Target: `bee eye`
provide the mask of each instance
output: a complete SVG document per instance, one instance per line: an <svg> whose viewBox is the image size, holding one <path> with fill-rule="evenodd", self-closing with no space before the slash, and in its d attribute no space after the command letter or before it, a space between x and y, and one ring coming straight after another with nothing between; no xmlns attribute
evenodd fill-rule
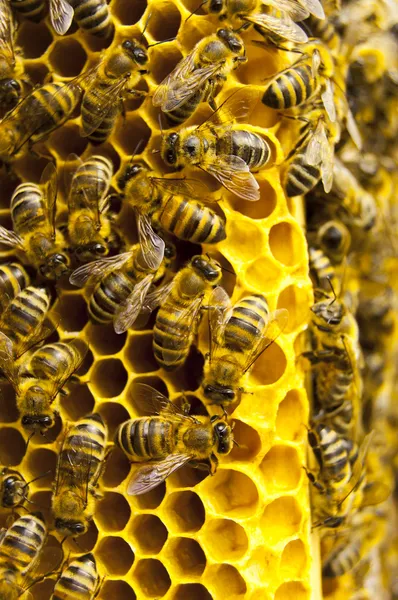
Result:
<svg viewBox="0 0 398 600"><path fill-rule="evenodd" d="M222 0L211 0L209 9L210 11L211 12L216 13L221 12L223 4L222 5Z"/></svg>
<svg viewBox="0 0 398 600"><path fill-rule="evenodd" d="M72 528L75 533L80 534L78 533L82 533L86 530L85 529L84 525L80 523L76 523Z"/></svg>
<svg viewBox="0 0 398 600"><path fill-rule="evenodd" d="M174 150L170 149L166 152L166 162L171 165L173 165L176 161L176 156Z"/></svg>
<svg viewBox="0 0 398 600"><path fill-rule="evenodd" d="M242 44L235 38L236 39L232 38L229 40L229 44L228 44L231 50L232 51L236 53L240 52L242 49Z"/></svg>
<svg viewBox="0 0 398 600"><path fill-rule="evenodd" d="M205 386L204 390L204 394L206 395L210 395L213 391L213 387L209 385L208 385L206 386Z"/></svg>
<svg viewBox="0 0 398 600"><path fill-rule="evenodd" d="M130 40L126 40L122 43L122 47L125 49L130 50L133 46L132 42Z"/></svg>
<svg viewBox="0 0 398 600"><path fill-rule="evenodd" d="M134 51L134 58L138 64L145 64L147 61L147 55L145 51L139 48L136 48Z"/></svg>
<svg viewBox="0 0 398 600"><path fill-rule="evenodd" d="M40 419L40 424L46 427L50 427L52 424L52 419L50 416L46 416Z"/></svg>
<svg viewBox="0 0 398 600"><path fill-rule="evenodd" d="M229 401L230 399L231 401L235 398L235 394L233 390L227 390L225 394Z"/></svg>
<svg viewBox="0 0 398 600"><path fill-rule="evenodd" d="M106 252L106 247L101 244L96 244L94 248L94 252L97 254L105 254Z"/></svg>

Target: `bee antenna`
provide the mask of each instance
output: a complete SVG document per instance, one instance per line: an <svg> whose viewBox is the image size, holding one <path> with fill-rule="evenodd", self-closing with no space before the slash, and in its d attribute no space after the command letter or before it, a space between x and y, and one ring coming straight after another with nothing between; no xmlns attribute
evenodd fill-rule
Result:
<svg viewBox="0 0 398 600"><path fill-rule="evenodd" d="M173 37L171 38L167 38L169 39L162 40L150 45L148 45L148 48L151 48L158 45L173 41L177 38Z"/></svg>
<svg viewBox="0 0 398 600"><path fill-rule="evenodd" d="M141 34L140 42L143 42L144 36L146 30L150 20L152 16L152 12L150 12L146 20L143 30Z"/></svg>
<svg viewBox="0 0 398 600"><path fill-rule="evenodd" d="M32 483L45 477L54 471L51 469L49 469L49 470L42 474L38 476L26 483L26 487Z"/></svg>
<svg viewBox="0 0 398 600"><path fill-rule="evenodd" d="M337 300L337 296L331 280L331 277L329 276L327 276L327 279L333 294L333 299L331 303L329 304L331 305Z"/></svg>
<svg viewBox="0 0 398 600"><path fill-rule="evenodd" d="M189 16L185 21L185 23L193 16L206 4L208 0L204 0L204 1L200 3L197 7Z"/></svg>
<svg viewBox="0 0 398 600"><path fill-rule="evenodd" d="M231 275L235 275L235 273L231 270L223 266L221 267L222 271L224 271L231 274Z"/></svg>
<svg viewBox="0 0 398 600"><path fill-rule="evenodd" d="M163 138L163 127L161 113L159 113L158 118L158 120L160 131Z"/></svg>
<svg viewBox="0 0 398 600"><path fill-rule="evenodd" d="M26 449L25 451L29 450L28 449L28 448L30 441L34 435L35 433L35 431L32 431L28 438L26 442Z"/></svg>

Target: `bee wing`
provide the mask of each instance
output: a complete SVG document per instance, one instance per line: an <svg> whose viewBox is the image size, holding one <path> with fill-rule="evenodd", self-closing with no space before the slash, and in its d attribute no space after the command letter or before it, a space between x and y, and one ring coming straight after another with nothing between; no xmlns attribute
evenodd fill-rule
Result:
<svg viewBox="0 0 398 600"><path fill-rule="evenodd" d="M97 260L83 265L74 270L69 279L70 283L78 287L83 287L88 282L92 284L107 276L111 272L121 268L132 256L132 252L127 252L115 256Z"/></svg>
<svg viewBox="0 0 398 600"><path fill-rule="evenodd" d="M55 328L54 324L44 326L41 322L37 327L35 331L30 335L21 343L17 345L16 352L16 358L18 358L24 354L29 350L38 345L51 335L54 332Z"/></svg>
<svg viewBox="0 0 398 600"><path fill-rule="evenodd" d="M12 231L8 230L2 226L0 226L0 244L24 251L24 244L23 239Z"/></svg>
<svg viewBox="0 0 398 600"><path fill-rule="evenodd" d="M56 396L65 385L70 378L80 367L88 351L88 344L80 338L69 341L68 344L77 348L77 353L69 360L62 360L59 358L57 366L57 371L51 381L50 395L53 401Z"/></svg>
<svg viewBox="0 0 398 600"><path fill-rule="evenodd" d="M0 332L0 368L3 372L8 381L9 381L18 393L18 370L15 364L15 361L12 341L2 332Z"/></svg>
<svg viewBox="0 0 398 600"><path fill-rule="evenodd" d="M42 173L40 183L44 189L44 201L48 223L50 224L53 232L53 238L55 239L56 232L55 227L56 204L58 185L58 180L57 171L53 162L49 162L46 166Z"/></svg>
<svg viewBox="0 0 398 600"><path fill-rule="evenodd" d="M348 106L346 108L346 127L349 134L351 138L358 150L362 150L362 138L353 114Z"/></svg>
<svg viewBox="0 0 398 600"><path fill-rule="evenodd" d="M131 394L134 400L134 405L141 411L147 414L162 415L172 417L177 417L183 419L187 419L192 422L196 420L194 418L185 414L182 410L159 391L146 384L134 381L131 387Z"/></svg>
<svg viewBox="0 0 398 600"><path fill-rule="evenodd" d="M263 352L273 343L286 327L288 320L288 313L287 309L279 309L270 314L267 327L263 334L258 341L258 343L253 346L252 352L248 355L247 360L244 366L244 372L248 371L250 368Z"/></svg>
<svg viewBox="0 0 398 600"><path fill-rule="evenodd" d="M149 289L152 283L154 276L153 274L149 274L135 285L133 290L126 300L119 305L114 316L114 328L116 333L120 334L128 330L133 325L142 309Z"/></svg>
<svg viewBox="0 0 398 600"><path fill-rule="evenodd" d="M206 184L198 180L183 178L154 178L151 179L153 184L164 192L173 195L183 196L184 197L194 199L201 199L209 194L209 189Z"/></svg>
<svg viewBox="0 0 398 600"><path fill-rule="evenodd" d="M140 495L148 492L167 479L170 475L193 459L193 456L188 454L173 454L161 461L143 465L136 470L130 479L127 490L127 495Z"/></svg>
<svg viewBox="0 0 398 600"><path fill-rule="evenodd" d="M24 600L33 600L34 597L29 590L32 586L41 581L46 577L54 573L60 566L64 558L64 553L61 547L52 545L50 546L45 544L31 567L29 567L29 571L26 575L22 584L20 587L20 594L23 595Z"/></svg>
<svg viewBox="0 0 398 600"><path fill-rule="evenodd" d="M323 142L321 149L321 165L322 181L325 192L329 193L332 187L333 181L333 170L334 152L334 148L330 142L326 138L326 142Z"/></svg>
<svg viewBox="0 0 398 600"><path fill-rule="evenodd" d="M312 15L321 20L325 19L325 13L322 4L319 0L301 0L301 2L308 10Z"/></svg>
<svg viewBox="0 0 398 600"><path fill-rule="evenodd" d="M90 185L90 194L85 190L81 188L77 175L78 171L84 164L84 163L76 154L72 153L68 156L68 162L78 162L79 165L73 174L70 184L65 188L69 190L68 199L68 210L71 213L83 207L82 206L92 211L95 215L97 230L101 228L100 217L101 213L105 211L106 207L101 209L100 204L104 191L100 189L101 173L99 168L95 168L92 164L90 169L92 179L95 178L95 169L100 177L96 177L97 186Z"/></svg>
<svg viewBox="0 0 398 600"><path fill-rule="evenodd" d="M336 122L336 111L332 86L331 82L328 78L325 82L325 88L321 95L321 98L326 111L329 118L332 123Z"/></svg>
<svg viewBox="0 0 398 600"><path fill-rule="evenodd" d="M301 27L297 24L285 13L279 16L268 15L264 13L259 13L251 16L246 16L245 20L250 22L260 27L268 30L290 41L297 43L306 43L308 40L308 36Z"/></svg>
<svg viewBox="0 0 398 600"><path fill-rule="evenodd" d="M390 496L391 492L391 487L386 483L378 480L376 481L372 481L365 485L363 492L363 498L361 502L361 509L368 506L373 506L385 501Z"/></svg>
<svg viewBox="0 0 398 600"><path fill-rule="evenodd" d="M237 156L231 155L225 155L221 156L217 156L212 163L205 165L201 165L202 168L212 175L227 189L239 197L249 201L256 201L260 199L259 185L244 160Z"/></svg>
<svg viewBox="0 0 398 600"><path fill-rule="evenodd" d="M259 91L255 90L247 90L245 86L232 92L220 106L202 123L201 123L197 129L201 131L211 130L215 124L230 127L232 123L243 121L248 118L253 108L251 105L258 101L260 97ZM252 95L249 102L249 98L248 94Z"/></svg>
<svg viewBox="0 0 398 600"><path fill-rule="evenodd" d="M152 292L147 295L145 301L143 308L146 312L151 312L154 310L166 300L173 286L173 279L170 282L157 288Z"/></svg>
<svg viewBox="0 0 398 600"><path fill-rule="evenodd" d="M217 350L222 348L223 336L225 327L231 315L232 307L230 299L228 295L222 287L218 286L212 292L209 299L209 308L208 312L209 326L209 341L210 345L209 352L209 359L211 363L217 355Z"/></svg>
<svg viewBox="0 0 398 600"><path fill-rule="evenodd" d="M322 153L321 151L322 145L327 144L328 142L325 129L324 124L321 120L319 120L316 127L315 131L311 137L306 150L306 159L309 165L316 166L320 164L322 159Z"/></svg>
<svg viewBox="0 0 398 600"><path fill-rule="evenodd" d="M294 21L301 21L305 19L310 15L310 11L302 4L297 0L266 0L262 3L265 5L272 6L278 10L288 14L290 18Z"/></svg>
<svg viewBox="0 0 398 600"><path fill-rule="evenodd" d="M67 32L71 25L73 19L74 11L71 5L65 0L49 0L49 8L50 20L54 30L58 35L63 35Z"/></svg>
<svg viewBox="0 0 398 600"><path fill-rule="evenodd" d="M91 112L91 119L89 123L86 120L82 121L82 130L81 137L89 137L94 131L96 131L104 119L112 108L118 105L123 89L126 85L131 74L128 74L115 82L112 86L106 87L106 89L96 88L95 101L96 99L95 111Z"/></svg>
<svg viewBox="0 0 398 600"><path fill-rule="evenodd" d="M154 232L149 218L145 215L139 215L138 220L138 231L142 254L145 262L149 269L157 270L160 266L164 256L165 242Z"/></svg>
<svg viewBox="0 0 398 600"><path fill-rule="evenodd" d="M7 0L0 0L0 53L2 53L4 58L12 67L15 62L14 35L15 31L14 20L9 1Z"/></svg>

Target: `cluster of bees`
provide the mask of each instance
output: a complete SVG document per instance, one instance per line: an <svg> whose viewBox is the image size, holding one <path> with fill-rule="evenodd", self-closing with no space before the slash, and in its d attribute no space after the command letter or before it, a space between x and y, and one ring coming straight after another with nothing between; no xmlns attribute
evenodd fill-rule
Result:
<svg viewBox="0 0 398 600"><path fill-rule="evenodd" d="M23 56L16 44L17 20L41 20L48 4L40 0L0 0L0 158L11 177L14 163L28 156L80 108L81 134L94 146L107 142L123 112L123 100L133 96L159 109L162 142L156 151L172 174L163 176L134 155L118 174L114 188L114 163L100 152L84 160L70 154L66 186L67 215L63 223L57 217L57 192L60 174L52 161L47 164L39 183L17 184L10 203L12 230L0 226L0 241L19 261L3 259L0 269L0 368L15 392L20 421L28 439L55 426L59 394L68 394L89 348L82 339L48 342L53 330L48 317L56 289L65 281L85 289L90 317L94 323L112 323L116 333L123 333L157 310L153 328L153 353L161 368L172 371L184 365L202 322L209 322L210 349L205 361L200 393L213 416L192 416L188 402L179 407L154 388L136 383L132 388L135 405L147 415L121 423L112 442L101 415L92 413L66 429L58 457L51 508L56 532L62 537L77 537L86 533L101 494L99 480L114 442L136 466L126 492L133 496L148 492L186 463L215 472L219 459L231 452L235 442L230 417L244 392L244 376L285 328L289 314L284 308L271 312L263 294L245 296L234 306L222 285L223 267L208 254L197 254L175 273L177 254L173 239L211 246L226 238L226 221L210 203L221 199L214 187L248 202L261 201L255 173L276 163L274 143L244 123L258 103L279 112L296 139L280 169L282 185L288 198L305 194L308 213L308 242L315 297L310 326L312 348L303 354L313 367L314 401L309 441L318 472L307 470L313 489L314 525L323 529L324 577L337 578L366 558L384 515L378 505L388 497L391 488L370 463L381 419L375 398L383 382L394 327L393 310L394 293L384 261L395 252L389 219L392 188L386 191L396 166L398 60L396 27L388 3L357 0L341 4L313 1L210 0L201 7L220 22L220 27L195 45L150 96L136 87L150 69L151 53L143 30L140 39L115 37L96 64L68 82L50 81L33 88L24 72ZM36 567L47 537L47 526L39 513L19 516L4 533L0 544L0 598L17 598L39 579ZM218 96L230 74L248 61L242 33L250 28L260 47L275 48L292 58L289 65L261 86L239 88L221 102ZM48 0L49 21L57 35L65 34L73 20L88 34L111 40L114 30L110 9L104 0ZM94 598L102 585L93 554L87 554L61 567L52 598ZM28 501L29 485L17 471L3 467L0 503L15 512ZM111 206L115 195L136 215L138 242L129 246ZM213 113L199 125L184 124L207 101ZM344 280L352 270L359 285L344 291ZM206 173L206 184L190 173ZM372 295L374 287L381 289L380 300Z"/></svg>

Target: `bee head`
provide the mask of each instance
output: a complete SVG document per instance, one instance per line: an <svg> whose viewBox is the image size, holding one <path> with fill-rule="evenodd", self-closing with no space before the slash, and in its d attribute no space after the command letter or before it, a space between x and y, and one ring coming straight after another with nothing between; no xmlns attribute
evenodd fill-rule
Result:
<svg viewBox="0 0 398 600"><path fill-rule="evenodd" d="M122 44L123 49L128 55L131 59L139 65L145 65L148 61L148 55L146 50L135 41L127 39Z"/></svg>
<svg viewBox="0 0 398 600"><path fill-rule="evenodd" d="M55 276L56 280L66 274L69 270L69 266L70 262L68 256L64 254L60 253L56 253L48 257L47 262L41 265L39 269L41 275L49 279L53 279Z"/></svg>
<svg viewBox="0 0 398 600"><path fill-rule="evenodd" d="M224 0L210 0L209 7L209 12L215 14L220 14L223 9Z"/></svg>
<svg viewBox="0 0 398 600"><path fill-rule="evenodd" d="M344 231L339 224L332 222L327 226L322 234L322 242L325 247L331 250L337 251L342 245L345 238Z"/></svg>
<svg viewBox="0 0 398 600"><path fill-rule="evenodd" d="M322 324L327 324L327 326L336 326L340 325L343 318L345 314L345 309L343 304L339 302L322 301L316 303L311 309L315 316L316 320Z"/></svg>
<svg viewBox="0 0 398 600"><path fill-rule="evenodd" d="M231 428L226 421L222 420L218 420L219 418L218 416L216 421L213 426L213 430L215 438L217 445L217 453L222 454L228 454L231 452L233 445L233 440Z"/></svg>
<svg viewBox="0 0 398 600"><path fill-rule="evenodd" d="M24 415L21 420L21 423L24 428L31 431L42 431L51 428L54 424L53 418L49 415L40 414L38 415ZM34 396L37 401L38 394L44 394L43 390L37 386L33 386L30 390Z"/></svg>
<svg viewBox="0 0 398 600"><path fill-rule="evenodd" d="M108 253L108 249L105 243L97 242L93 242L79 247L76 250L76 255L78 260L83 263L89 262L97 259L107 255Z"/></svg>
<svg viewBox="0 0 398 600"><path fill-rule="evenodd" d="M217 35L219 39L223 41L228 48L235 54L241 54L244 50L244 46L242 41L240 37L235 33L231 30L227 28L222 28L217 31Z"/></svg>
<svg viewBox="0 0 398 600"><path fill-rule="evenodd" d="M82 535L86 533L88 529L88 524L78 520L65 519L59 518L55 518L55 527L58 532L64 535L70 535L74 537Z"/></svg>
<svg viewBox="0 0 398 600"><path fill-rule="evenodd" d="M148 171L148 166L142 161L137 161L128 164L125 169L120 176L117 181L119 189L124 190L128 182L138 176L145 171Z"/></svg>
<svg viewBox="0 0 398 600"><path fill-rule="evenodd" d="M202 255L197 255L192 258L191 263L192 267L201 275L208 281L212 283L216 283L220 279L222 274L220 265L214 261Z"/></svg>
<svg viewBox="0 0 398 600"><path fill-rule="evenodd" d="M169 262L173 261L176 257L176 250L175 245L169 242L165 244L164 254L164 258Z"/></svg>

